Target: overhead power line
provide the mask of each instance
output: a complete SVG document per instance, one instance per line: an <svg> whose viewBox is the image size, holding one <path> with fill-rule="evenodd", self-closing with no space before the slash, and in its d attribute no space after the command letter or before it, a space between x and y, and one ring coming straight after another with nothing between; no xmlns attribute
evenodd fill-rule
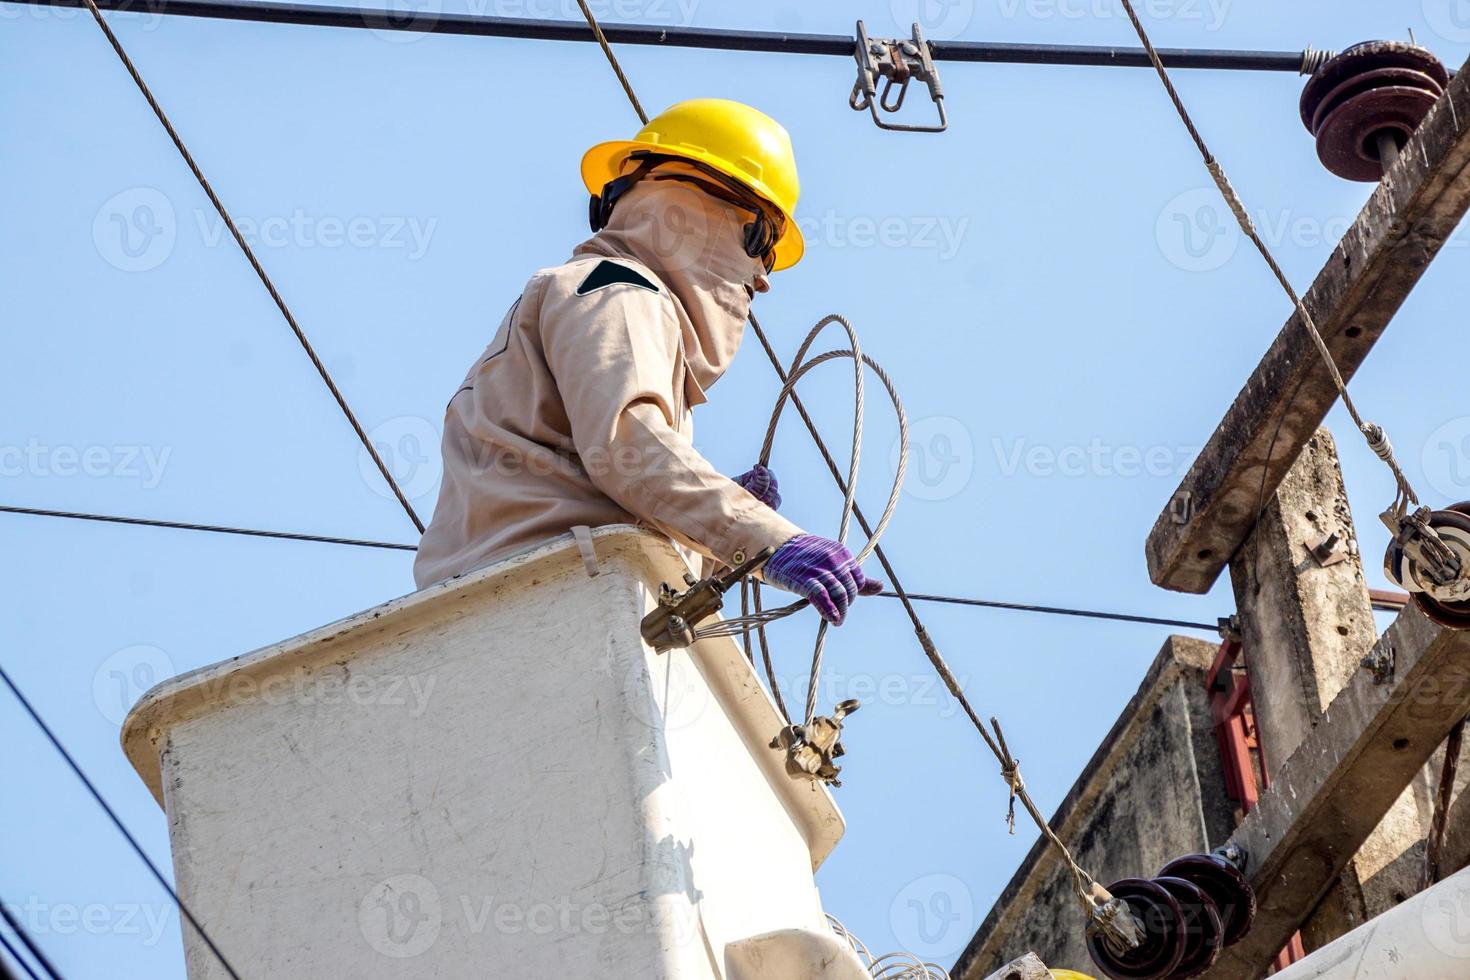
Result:
<svg viewBox="0 0 1470 980"><path fill-rule="evenodd" d="M168 529L194 531L411 552L418 550L416 545L376 540L181 522L164 520L0 505L0 513ZM905 593L908 600L1058 615L1216 631L1218 625L1205 623L1108 612L928 594ZM904 598L895 592L883 592L883 597Z"/></svg>
<svg viewBox="0 0 1470 980"><path fill-rule="evenodd" d="M52 510L4 505L0 505L0 512L13 514L182 530L200 531L225 534L406 551L416 551L418 546L411 544L268 530L181 522L132 517Z"/></svg>
<svg viewBox="0 0 1470 980"><path fill-rule="evenodd" d="M0 665L0 680L11 692L31 719L85 787L96 804L106 815L158 882L174 901L185 918L206 945L229 976L235 980L240 980L239 975L186 903L144 850L70 753L5 671ZM38 949L32 948L32 952L44 963ZM13 924L23 941L27 941L25 935Z"/></svg>
<svg viewBox="0 0 1470 980"><path fill-rule="evenodd" d="M163 127L182 158L235 240L335 400L364 447L410 519L421 534L425 526L408 500L280 293L169 118L101 13L99 6L92 0L81 0L90 12L113 50Z"/></svg>
<svg viewBox="0 0 1470 980"><path fill-rule="evenodd" d="M597 42L593 29L573 21L501 17L480 14L382 9L365 6L324 5L256 0L96 0L99 8L121 12L324 27L563 41ZM634 24L602 24L606 42L636 45L853 58L856 39L847 35L790 33ZM1143 49L1098 46L930 40L932 58L937 61L1073 66L1150 67L1150 59ZM1310 47L1300 51L1189 49L1159 49L1166 67L1185 69L1243 70L1300 73L1311 72L1322 55ZM41 6L82 7L86 0L3 0Z"/></svg>
<svg viewBox="0 0 1470 980"><path fill-rule="evenodd" d="M32 958L50 980L64 980L59 972L6 906L4 900L0 897L0 916ZM32 965L4 935L0 932L0 945L23 970L31 980L41 980ZM0 957L0 967L3 971L6 980L11 980L15 975L4 969L3 957Z"/></svg>

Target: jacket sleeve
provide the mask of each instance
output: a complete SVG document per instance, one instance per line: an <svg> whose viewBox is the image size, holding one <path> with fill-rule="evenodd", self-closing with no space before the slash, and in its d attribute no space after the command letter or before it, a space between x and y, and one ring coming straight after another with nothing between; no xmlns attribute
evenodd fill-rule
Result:
<svg viewBox="0 0 1470 980"><path fill-rule="evenodd" d="M544 354L564 403L575 448L594 485L634 516L705 556L733 565L769 546L778 547L802 531L713 467L677 428L683 412L683 395L674 388L682 373L680 331L670 296L623 282L577 295L574 278L551 276L541 303L540 329Z"/></svg>

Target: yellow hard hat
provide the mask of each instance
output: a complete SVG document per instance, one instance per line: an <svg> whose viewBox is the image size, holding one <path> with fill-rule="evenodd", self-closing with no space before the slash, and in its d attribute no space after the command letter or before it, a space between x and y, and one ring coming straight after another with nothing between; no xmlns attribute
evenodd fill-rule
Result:
<svg viewBox="0 0 1470 980"><path fill-rule="evenodd" d="M801 259L805 244L793 213L799 196L799 181L789 134L779 123L753 107L729 100L708 98L678 102L653 118L631 140L605 142L592 147L582 158L581 171L585 186L593 195L600 194L605 184L618 177L630 155L641 149L700 162L740 182L785 215L785 227L775 246L774 270L789 268Z"/></svg>
<svg viewBox="0 0 1470 980"><path fill-rule="evenodd" d="M1050 969L1050 973L1054 980L1095 980L1093 978L1078 972L1064 969Z"/></svg>

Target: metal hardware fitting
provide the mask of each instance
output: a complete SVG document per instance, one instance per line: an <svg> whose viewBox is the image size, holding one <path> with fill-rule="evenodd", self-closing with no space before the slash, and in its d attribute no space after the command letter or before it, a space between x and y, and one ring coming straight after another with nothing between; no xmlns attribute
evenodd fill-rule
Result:
<svg viewBox="0 0 1470 980"><path fill-rule="evenodd" d="M722 574L699 580L686 571L684 578L687 589L681 593L666 583L661 583L657 607L643 618L640 627L642 637L657 653L692 646L696 638L694 630L699 623L722 609L724 594L744 578L758 571L773 554L774 549L767 547L754 556Z"/></svg>
<svg viewBox="0 0 1470 980"><path fill-rule="evenodd" d="M843 719L860 708L860 702L854 698L838 703L830 717L818 716L805 725L787 725L770 743L771 748L784 750L787 756L786 765L788 774L795 778L808 778L835 786L842 785L838 779L840 768L833 761L846 753L840 741Z"/></svg>
<svg viewBox="0 0 1470 980"><path fill-rule="evenodd" d="M857 77L849 98L849 106L856 111L867 109L877 127L892 131L943 133L947 127L947 118L938 71L933 61L930 44L923 37L918 22L913 23L911 39L869 39L863 21L856 23L857 42L854 53L857 66ZM910 82L916 79L927 84L931 98L937 109L939 122L937 126L885 122L880 113L895 114L904 103ZM878 93L877 82L880 77L884 79L882 93ZM893 94L894 85L898 86L897 95Z"/></svg>
<svg viewBox="0 0 1470 980"><path fill-rule="evenodd" d="M1326 535L1308 548L1312 557L1319 566L1325 568L1345 561L1348 556L1342 545L1342 538L1339 532L1334 531Z"/></svg>

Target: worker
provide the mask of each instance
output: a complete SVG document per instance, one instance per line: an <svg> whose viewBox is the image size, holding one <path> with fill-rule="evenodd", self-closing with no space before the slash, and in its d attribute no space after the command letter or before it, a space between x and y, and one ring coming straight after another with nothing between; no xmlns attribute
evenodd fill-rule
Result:
<svg viewBox="0 0 1470 980"><path fill-rule="evenodd" d="M841 542L807 534L779 514L779 483L769 468L757 466L733 480L721 475L692 445L692 413L736 357L753 294L769 289L768 275L797 263L804 248L793 213L799 186L789 135L776 121L748 106L716 98L680 102L654 118L632 140L602 143L585 153L580 171L591 196L592 237L577 247L567 263L537 272L505 315L493 339L448 404L443 431L443 480L433 518L420 544L413 571L420 587L479 568L580 526L639 523L718 565L736 566L768 547L776 549L761 573L766 582L805 597L826 621L840 625L855 598L880 591Z"/></svg>

